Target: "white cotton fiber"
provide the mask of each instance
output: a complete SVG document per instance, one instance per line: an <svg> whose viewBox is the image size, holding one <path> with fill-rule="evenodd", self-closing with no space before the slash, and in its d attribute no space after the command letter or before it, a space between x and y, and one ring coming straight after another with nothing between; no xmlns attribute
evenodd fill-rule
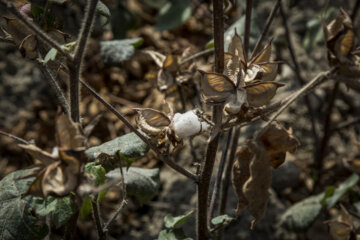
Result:
<svg viewBox="0 0 360 240"><path fill-rule="evenodd" d="M183 114L179 113L175 114L173 119L174 125L174 130L177 135L181 138L185 138L190 137L197 134L201 132L206 131L209 129L209 125L205 122L201 122L193 109Z"/></svg>

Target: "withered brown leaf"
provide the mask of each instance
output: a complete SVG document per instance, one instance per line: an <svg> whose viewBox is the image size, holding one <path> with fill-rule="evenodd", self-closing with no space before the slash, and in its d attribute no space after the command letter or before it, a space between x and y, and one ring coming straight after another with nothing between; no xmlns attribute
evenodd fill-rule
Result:
<svg viewBox="0 0 360 240"><path fill-rule="evenodd" d="M275 95L278 88L284 86L284 84L276 82L257 82L255 83L246 85L245 87L247 94L247 99L249 106L258 107L264 105L272 99Z"/></svg>
<svg viewBox="0 0 360 240"><path fill-rule="evenodd" d="M293 136L291 130L285 130L281 125L276 123L272 123L268 129L260 136L260 140L264 145L269 158L270 164L273 168L278 168L285 160L286 152L290 152L290 153L294 152L299 144L298 140Z"/></svg>
<svg viewBox="0 0 360 240"><path fill-rule="evenodd" d="M324 222L327 223L329 227L329 232L333 240L349 240L350 238L351 232L353 231L354 227L352 222L351 217L347 210L345 209L343 205L340 204L341 210L337 218L337 219L332 220Z"/></svg>
<svg viewBox="0 0 360 240"><path fill-rule="evenodd" d="M68 195L70 192L75 191L80 182L80 178L82 173L82 165L86 163L86 157L84 153L86 143L82 133L80 125L72 122L68 116L64 115L59 115L56 120L57 126L56 135L59 157L57 158L43 151L35 146L30 145L28 146L20 146L23 148L36 159L41 161L43 167L36 172L37 176L33 183L30 186L27 194L44 197L49 196L62 197Z"/></svg>
<svg viewBox="0 0 360 240"><path fill-rule="evenodd" d="M245 208L248 204L248 201L245 196L243 192L243 187L246 181L249 179L250 175L250 170L249 165L254 155L254 153L250 151L246 144L245 146L239 146L237 150L236 157L236 159L233 165L232 170L232 184L234 188L238 198L238 202L236 210L236 214L239 214L241 210Z"/></svg>
<svg viewBox="0 0 360 240"><path fill-rule="evenodd" d="M271 184L271 169L269 165L269 159L265 148L261 142L249 141L247 145L250 151L254 153L253 157L250 164L250 177L245 183L243 187L243 192L245 196L248 201L249 210L251 214L255 219L251 223L251 230L261 220L265 213L269 196L269 188Z"/></svg>
<svg viewBox="0 0 360 240"><path fill-rule="evenodd" d="M167 127L170 125L171 121L168 116L167 116L162 112L154 109L148 108L135 108L139 115L137 122L138 127L143 131L148 134L152 135L156 135L160 133Z"/></svg>

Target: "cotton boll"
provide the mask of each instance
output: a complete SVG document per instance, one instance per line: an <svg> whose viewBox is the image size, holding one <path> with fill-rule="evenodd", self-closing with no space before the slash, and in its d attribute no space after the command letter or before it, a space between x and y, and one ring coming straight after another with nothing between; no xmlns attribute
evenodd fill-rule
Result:
<svg viewBox="0 0 360 240"><path fill-rule="evenodd" d="M173 128L177 136L181 138L185 138L193 136L197 134L201 131L206 131L209 129L209 125L205 122L200 122L200 121L194 110L191 110L183 114L177 113L176 113L173 118Z"/></svg>

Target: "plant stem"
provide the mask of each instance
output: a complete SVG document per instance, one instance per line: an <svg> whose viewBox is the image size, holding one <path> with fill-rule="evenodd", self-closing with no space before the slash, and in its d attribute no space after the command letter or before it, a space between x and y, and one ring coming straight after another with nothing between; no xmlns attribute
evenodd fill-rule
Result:
<svg viewBox="0 0 360 240"><path fill-rule="evenodd" d="M339 90L339 82L335 82L332 93L331 93L328 106L326 112L324 123L323 135L319 148L317 149L316 156L316 160L315 164L316 168L319 172L320 173L316 182L318 183L320 180L322 170L323 166L323 162L326 155L327 146L331 136L332 131L331 130L331 118L333 111L334 106Z"/></svg>
<svg viewBox="0 0 360 240"><path fill-rule="evenodd" d="M249 60L248 59L247 55L248 57L249 45L250 36L251 22L252 4L252 0L247 0L246 3L246 13L245 24L244 41L244 54L245 60Z"/></svg>
<svg viewBox="0 0 360 240"><path fill-rule="evenodd" d="M69 112L69 106L67 101L60 87L54 77L51 73L48 68L41 63L38 62L38 66L42 72L45 78L48 82L50 86L53 90L57 99L63 110L65 114L68 114Z"/></svg>
<svg viewBox="0 0 360 240"><path fill-rule="evenodd" d="M127 202L124 198L121 202L120 206L119 207L109 220L105 225L103 228L103 231L106 232L107 232L112 223L116 220L117 217L122 211Z"/></svg>
<svg viewBox="0 0 360 240"><path fill-rule="evenodd" d="M198 197L197 206L197 239L204 240L209 239L208 218L208 198L210 182L211 178L217 150L219 138L219 131L216 135L211 137L207 147L205 161L201 167L200 172L199 180L197 188ZM224 38L223 15L223 0L213 0L213 29L215 52L215 71L218 73L223 73L224 67ZM213 112L212 119L215 124L215 129L221 126L222 112L222 106L213 106Z"/></svg>
<svg viewBox="0 0 360 240"><path fill-rule="evenodd" d="M42 40L45 43L51 47L54 48L60 53L64 56L65 56L67 60L72 61L72 59L71 55L64 51L59 43L58 43L53 39L50 37L41 29L34 23L30 21L27 17L20 13L17 8L13 5L12 1L2 0L0 0L1 5L5 6L9 12L16 16L19 21L20 21L27 27L36 34L36 36Z"/></svg>
<svg viewBox="0 0 360 240"><path fill-rule="evenodd" d="M93 219L94 219L98 233L99 239L102 240L106 239L106 235L103 230L102 226L101 219L100 215L97 201L98 197L98 195L97 195L94 197L96 198L91 200L92 208Z"/></svg>
<svg viewBox="0 0 360 240"><path fill-rule="evenodd" d="M182 65L197 58L201 57L208 54L212 53L214 50L212 47L211 49L207 49L203 51L196 53L191 56L188 57L184 59L180 62L180 65Z"/></svg>
<svg viewBox="0 0 360 240"><path fill-rule="evenodd" d="M168 157L170 156L164 156L155 145L151 143L149 139L142 134L133 126L131 124L124 116L115 109L112 105L108 103L98 94L89 86L84 82L80 80L80 82L85 89L90 93L109 110L124 123L127 127L144 141L152 150L156 152L160 159L161 160L176 171L180 173L188 178L193 180L196 182L198 181L198 177L184 168L177 164Z"/></svg>
<svg viewBox="0 0 360 240"><path fill-rule="evenodd" d="M69 73L70 79L70 105L71 117L74 122L80 122L80 101L79 82L81 75L82 64L86 49L87 42L89 38L96 15L96 6L99 0L88 0L88 3L86 7L85 14L85 19L81 27L80 33L79 35L77 44L75 49L73 61L68 62Z"/></svg>
<svg viewBox="0 0 360 240"><path fill-rule="evenodd" d="M266 21L265 26L259 38L258 39L256 44L252 52L250 59L257 55L256 54L260 47L262 42L266 36L271 24L278 9L280 5L281 0L277 0L273 8L272 9L270 14Z"/></svg>
<svg viewBox="0 0 360 240"><path fill-rule="evenodd" d="M356 117L358 118L351 119L344 122L340 123L334 127L331 131L333 133L337 131L339 131L345 128L352 126L352 125L360 123L360 117Z"/></svg>
<svg viewBox="0 0 360 240"><path fill-rule="evenodd" d="M356 0L356 2L353 8L353 10L351 14L351 18L354 23L357 14L360 7L360 0Z"/></svg>
<svg viewBox="0 0 360 240"><path fill-rule="evenodd" d="M21 138L6 132L0 130L0 135L2 135L10 138L22 144L26 145L30 144L29 142Z"/></svg>
<svg viewBox="0 0 360 240"><path fill-rule="evenodd" d="M295 68L294 67L295 71L296 78L299 84L302 86L306 83L304 79L302 77L300 68L296 58L294 50L290 36L290 32L287 21L285 12L281 3L280 4L280 12L285 30L285 35L286 37L291 58ZM315 124L315 114L310 101L309 97L306 95L304 98L304 100L308 110L308 114L310 118L313 136L314 138L315 146L318 146L318 142L319 142Z"/></svg>
<svg viewBox="0 0 360 240"><path fill-rule="evenodd" d="M232 133L233 129L231 128L228 133L224 150L223 150L219 166L216 180L213 188L214 188L211 198L208 215L209 217L208 221L209 221L208 225L210 225L212 217L214 216L215 207L217 202L217 200L219 193L223 174L226 162L227 155L231 140L232 136Z"/></svg>

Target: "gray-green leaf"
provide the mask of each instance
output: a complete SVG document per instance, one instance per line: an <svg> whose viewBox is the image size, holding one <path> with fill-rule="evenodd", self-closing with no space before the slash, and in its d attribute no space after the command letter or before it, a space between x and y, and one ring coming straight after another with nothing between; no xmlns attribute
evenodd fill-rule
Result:
<svg viewBox="0 0 360 240"><path fill-rule="evenodd" d="M305 231L316 219L320 213L322 208L321 200L324 198L324 192L315 196L312 196L301 201L295 204L286 210L284 214L280 217L280 225L285 227L290 230L295 231Z"/></svg>
<svg viewBox="0 0 360 240"><path fill-rule="evenodd" d="M354 186L356 185L359 180L359 175L354 173L353 175L352 175L338 186L334 191L332 195L326 199L326 206L328 209L332 208L343 195L350 189Z"/></svg>
<svg viewBox="0 0 360 240"><path fill-rule="evenodd" d="M90 148L85 152L88 158L88 161L95 161L98 156L102 153L107 155L111 157L117 157L119 152L122 157L131 159L136 158L143 156L147 153L149 149L148 145L144 142L134 133L130 133L114 139L110 141L106 142L101 145L94 147Z"/></svg>
<svg viewBox="0 0 360 240"><path fill-rule="evenodd" d="M101 58L103 62L106 66L120 66L122 62L130 59L133 55L135 51L135 48L141 46L143 39L141 38L137 38L133 39L126 39L120 40L104 41L100 42L100 50Z"/></svg>
<svg viewBox="0 0 360 240"><path fill-rule="evenodd" d="M125 182L126 186L127 194L137 197L141 203L146 203L152 199L157 193L160 185L159 169L145 169L132 167L127 170L123 168ZM107 173L106 176L109 179L113 179L117 178L121 176L120 169L118 168Z"/></svg>
<svg viewBox="0 0 360 240"><path fill-rule="evenodd" d="M162 7L157 16L158 23L155 29L161 31L165 30L169 30L179 26L187 20L191 15L191 10L190 3L191 5L191 0L173 0L168 2Z"/></svg>
<svg viewBox="0 0 360 240"><path fill-rule="evenodd" d="M183 229L166 229L168 230L163 230L159 233L158 240L192 240L192 238L190 238L186 237L183 231Z"/></svg>
<svg viewBox="0 0 360 240"><path fill-rule="evenodd" d="M174 217L170 214L168 214L164 219L166 229L167 228L174 228L178 227L184 223L186 222L189 217L193 212L193 210L190 211L184 215L179 216L175 217Z"/></svg>
<svg viewBox="0 0 360 240"><path fill-rule="evenodd" d="M49 196L45 199L39 199L41 198L36 199L35 203L35 207L36 213L39 216L45 216L49 214L51 214L51 218L53 223L55 224L56 228L58 228L64 225L73 215L76 211L76 207L74 202L71 200L70 196L65 197L61 198L57 198Z"/></svg>
<svg viewBox="0 0 360 240"><path fill-rule="evenodd" d="M226 214L225 215L221 215L216 217L211 220L211 223L214 225L219 225L219 224L223 225L227 225L232 221L235 219L231 217Z"/></svg>
<svg viewBox="0 0 360 240"><path fill-rule="evenodd" d="M0 227L1 231L0 235L0 239L12 240L16 240L20 239L25 240L43 239L47 235L48 231L46 224L35 217L31 207L33 199L32 195L21 198L21 195L25 193L28 189L30 184L34 181L35 177L20 179L36 170L34 169L27 169L13 172L9 174L0 181Z"/></svg>

